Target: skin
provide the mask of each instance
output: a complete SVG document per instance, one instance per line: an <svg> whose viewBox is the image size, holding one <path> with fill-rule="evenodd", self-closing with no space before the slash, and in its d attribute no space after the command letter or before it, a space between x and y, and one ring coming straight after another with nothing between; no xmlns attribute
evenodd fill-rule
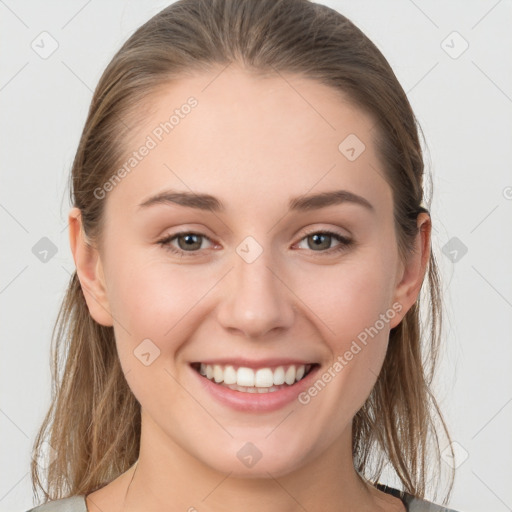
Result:
<svg viewBox="0 0 512 512"><path fill-rule="evenodd" d="M259 78L233 65L219 74L219 70L182 78L154 94L146 117L134 133L129 150L136 150L156 126L193 95L199 103L104 199L106 220L101 251L87 247L78 209L69 212L71 250L91 315L100 324L114 327L118 354L130 388L142 406L141 450L137 465L86 498L89 512L178 510L223 511L404 511L402 502L364 482L354 470L351 452L351 420L370 394L385 357L390 329L398 324L417 299L428 262L431 226L428 214L419 215L415 252L405 263L399 260L392 213L392 196L372 141L374 121L333 89L309 79L288 75ZM395 302L403 308L307 406L294 402L272 413L237 412L211 399L189 367L190 362L221 357L247 357L253 359L294 356L321 363L320 374ZM137 207L143 200L166 189L212 194L226 205L225 212L213 213L177 205L157 205L140 212ZM289 198L343 188L364 197L374 206L375 214L356 204L346 203L300 213L287 211ZM187 230L206 235L194 256L177 256L157 243L165 236ZM327 229L354 239L357 244L337 253L326 254L328 248L340 245L334 237L317 248L304 231L312 228L317 233ZM337 147L350 134L355 134L367 147L355 161L349 161ZM147 367L132 352L147 337L160 349L160 355ZM264 251L250 264L235 251L246 236L252 236ZM235 455L248 440L257 446L263 457L249 469ZM175 248L185 247L183 239L171 242Z"/></svg>

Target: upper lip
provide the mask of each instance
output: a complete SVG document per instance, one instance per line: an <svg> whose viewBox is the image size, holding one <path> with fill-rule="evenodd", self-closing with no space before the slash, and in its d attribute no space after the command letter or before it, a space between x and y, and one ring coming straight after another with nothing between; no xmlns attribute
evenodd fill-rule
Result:
<svg viewBox="0 0 512 512"><path fill-rule="evenodd" d="M227 366L229 365L238 367L257 368L269 368L294 365L298 366L303 365L311 365L318 364L313 361L303 360L288 358L271 358L256 360L251 360L243 358L221 358L217 359L207 359L194 362L190 364L198 364Z"/></svg>

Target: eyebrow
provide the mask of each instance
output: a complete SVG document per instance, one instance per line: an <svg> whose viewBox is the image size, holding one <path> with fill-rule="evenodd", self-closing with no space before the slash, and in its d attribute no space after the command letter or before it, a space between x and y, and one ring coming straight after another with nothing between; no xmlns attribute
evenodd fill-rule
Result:
<svg viewBox="0 0 512 512"><path fill-rule="evenodd" d="M346 190L337 190L306 196L301 196L291 199L288 207L290 211L307 211L345 203L350 203L359 205L374 213L375 209L369 201L361 196ZM186 207L217 212L225 211L225 206L221 201L212 195L190 192L180 192L171 190L167 190L149 198L139 205L139 209L144 209L157 204L175 204Z"/></svg>

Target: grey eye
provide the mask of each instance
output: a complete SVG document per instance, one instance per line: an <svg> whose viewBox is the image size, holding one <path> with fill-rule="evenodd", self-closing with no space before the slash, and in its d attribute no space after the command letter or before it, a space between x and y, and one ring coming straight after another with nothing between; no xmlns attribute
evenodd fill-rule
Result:
<svg viewBox="0 0 512 512"><path fill-rule="evenodd" d="M203 235L196 234L190 233L185 234L181 234L174 236L178 241L178 245L180 249L189 251L190 250L195 250L201 248ZM181 240L184 240L184 243L181 243Z"/></svg>

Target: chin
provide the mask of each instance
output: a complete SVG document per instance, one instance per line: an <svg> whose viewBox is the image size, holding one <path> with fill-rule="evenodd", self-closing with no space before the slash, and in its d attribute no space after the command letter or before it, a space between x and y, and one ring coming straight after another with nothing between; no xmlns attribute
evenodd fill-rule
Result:
<svg viewBox="0 0 512 512"><path fill-rule="evenodd" d="M259 440L249 441L232 440L228 443L221 445L222 453L212 454L205 463L218 472L230 474L230 478L264 478L284 476L299 468L304 458L304 446L294 447L285 444L285 441L277 438L271 441L265 438L265 433ZM282 447L286 446L285 452Z"/></svg>

